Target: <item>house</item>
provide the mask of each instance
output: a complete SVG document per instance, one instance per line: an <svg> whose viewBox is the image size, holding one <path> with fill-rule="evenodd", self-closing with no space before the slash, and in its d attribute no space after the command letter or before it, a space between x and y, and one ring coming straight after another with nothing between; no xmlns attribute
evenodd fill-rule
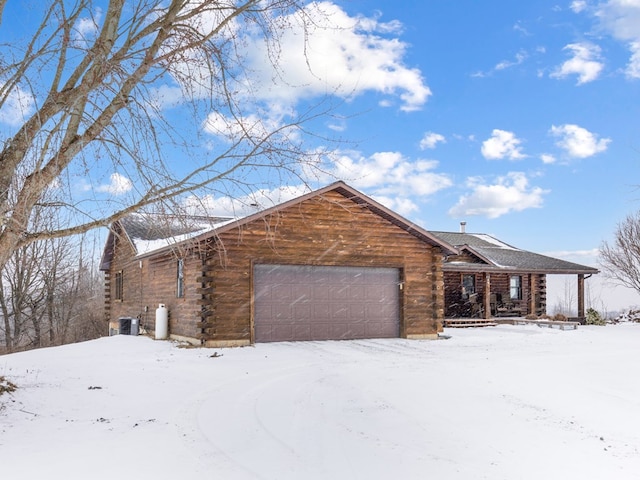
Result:
<svg viewBox="0 0 640 480"><path fill-rule="evenodd" d="M138 318L143 329L154 330L154 312L159 303L166 305L169 313L169 334L173 338L207 346L241 346L259 342L299 340L350 339L378 337L435 338L442 327L445 307L443 257L458 254L457 250L445 240L419 227L342 182L337 183L241 219L175 218L138 214L127 217L111 225L100 268L105 272L106 314L112 328L117 328L121 318Z"/></svg>
<svg viewBox="0 0 640 480"><path fill-rule="evenodd" d="M445 317L478 317L487 319L492 317L513 316L542 315L546 313L546 276L555 274L570 275L577 275L578 319L585 319L584 294L584 281L592 275L599 273L597 269L519 249L505 243L490 235L473 233L466 233L463 221L460 232L429 232L440 240L456 247L458 253L447 257L443 266L445 290Z"/></svg>

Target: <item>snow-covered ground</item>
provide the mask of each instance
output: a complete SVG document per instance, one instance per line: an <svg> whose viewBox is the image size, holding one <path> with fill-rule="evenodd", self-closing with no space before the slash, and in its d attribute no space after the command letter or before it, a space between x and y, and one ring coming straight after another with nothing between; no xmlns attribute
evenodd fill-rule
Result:
<svg viewBox="0 0 640 480"><path fill-rule="evenodd" d="M181 348L170 342L123 336L0 357L0 373L18 385L17 392L0 396L0 476L7 479L300 479L640 479L640 323L564 331L533 326L513 326L447 331L451 339L438 341L380 340L262 344L253 347L218 350Z"/></svg>

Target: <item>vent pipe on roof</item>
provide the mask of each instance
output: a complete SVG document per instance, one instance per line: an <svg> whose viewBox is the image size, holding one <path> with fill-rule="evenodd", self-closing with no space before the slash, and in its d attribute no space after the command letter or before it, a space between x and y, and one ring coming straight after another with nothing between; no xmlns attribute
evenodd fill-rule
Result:
<svg viewBox="0 0 640 480"><path fill-rule="evenodd" d="M465 233L466 229L466 223L465 221L461 221L460 224L460 233Z"/></svg>

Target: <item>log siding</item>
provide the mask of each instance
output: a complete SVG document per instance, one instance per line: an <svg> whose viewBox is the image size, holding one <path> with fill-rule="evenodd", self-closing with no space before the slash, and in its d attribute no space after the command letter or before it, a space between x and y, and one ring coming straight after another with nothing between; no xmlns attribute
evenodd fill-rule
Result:
<svg viewBox="0 0 640 480"><path fill-rule="evenodd" d="M253 267L257 264L275 264L397 268L401 272L400 313L400 336L407 338L433 338L443 328L445 283L442 267L443 253L440 246L428 242L368 208L367 204L354 201L341 193L329 190L254 219L221 229L212 234L181 245L181 249L165 250L138 258L130 243L124 241L124 235L116 235L112 259L104 279L113 279L116 271L123 270L125 298L120 302L110 299L107 314L113 325L119 317L138 317L146 331L154 331L155 309L160 302L169 309L169 331L172 337L208 346L248 345L254 342L253 297ZM184 297L176 297L177 258L182 258L184 263ZM113 291L109 280L104 287Z"/></svg>

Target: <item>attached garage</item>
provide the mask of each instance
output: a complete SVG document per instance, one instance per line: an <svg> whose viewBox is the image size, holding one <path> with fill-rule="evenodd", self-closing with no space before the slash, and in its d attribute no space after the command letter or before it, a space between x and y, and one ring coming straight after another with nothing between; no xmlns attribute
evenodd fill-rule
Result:
<svg viewBox="0 0 640 480"><path fill-rule="evenodd" d="M154 328L152 313L156 304L165 304L169 312L169 333L172 338L211 347L240 346L273 341L378 338L435 338L442 329L444 307L443 256L456 253L452 246L342 182L336 183L234 221L211 220L211 226L203 229L201 217L175 219L137 215L116 222L107 240L101 267L105 272L108 318L114 323L121 317L140 318L142 327L149 332Z"/></svg>
<svg viewBox="0 0 640 480"><path fill-rule="evenodd" d="M254 265L254 325L256 342L311 340L334 340L372 338L391 338L400 336L400 291L401 283L400 270L396 268L334 266L284 265Z"/></svg>

